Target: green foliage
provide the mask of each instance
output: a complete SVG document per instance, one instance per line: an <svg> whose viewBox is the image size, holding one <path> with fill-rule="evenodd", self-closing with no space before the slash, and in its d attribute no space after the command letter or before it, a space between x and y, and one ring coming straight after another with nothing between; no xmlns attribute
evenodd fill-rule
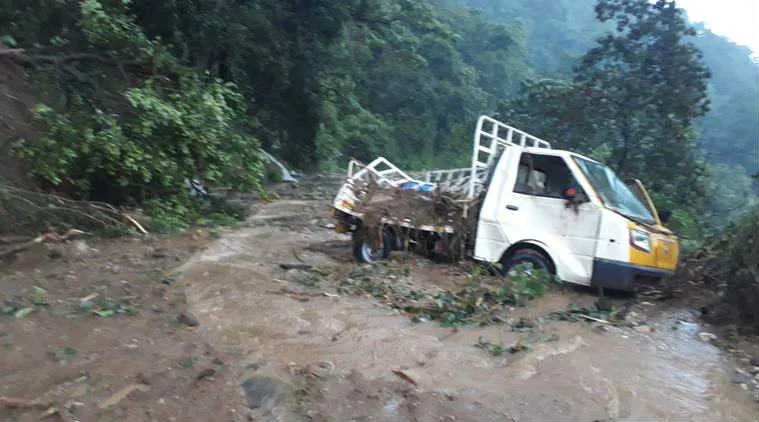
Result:
<svg viewBox="0 0 759 422"><path fill-rule="evenodd" d="M485 350L493 357L500 357L506 352L506 348L501 344L495 344L485 340L481 336L475 346L476 347Z"/></svg>
<svg viewBox="0 0 759 422"><path fill-rule="evenodd" d="M245 219L248 210L243 206L230 203L221 198L207 197L197 197L184 194L179 194L166 198L152 199L145 202L145 214L151 218L149 227L152 232L165 234L181 232L192 226L210 227L235 225Z"/></svg>
<svg viewBox="0 0 759 422"><path fill-rule="evenodd" d="M36 175L58 189L84 197L115 187L117 198L101 198L112 202L141 201L178 187L177 181L193 174L210 182L250 187L262 176L255 142L301 170L342 168L349 157L367 160L383 154L406 169L465 166L474 120L522 90L523 95L500 108L501 118L613 165L624 175L640 176L663 201L688 208L689 216L677 211L678 224L709 210L701 200L713 187L706 165L742 166L749 175L758 170L757 151L759 69L745 50L705 30L691 38L682 14L667 1L601 0L594 16L594 0L421 0L334 1L272 0L246 1L186 0L159 2L148 0L0 0L0 38L7 46L25 48L33 82L48 110L41 109L43 138L37 148L24 144ZM716 217L742 193L746 178L732 177L737 188L710 211ZM686 38L701 49L714 77L708 82L697 52ZM711 98L712 113L706 114L705 93Z"/></svg>
<svg viewBox="0 0 759 422"><path fill-rule="evenodd" d="M38 286L32 286L32 295L31 300L33 304L39 306L48 304L48 294L47 290Z"/></svg>
<svg viewBox="0 0 759 422"><path fill-rule="evenodd" d="M759 262L757 258L759 254L759 209L754 207L724 229L709 238L701 248L688 256L688 264L682 267L678 278L683 282L692 283L701 283L706 287L717 291L721 301L710 314L715 321L725 324L737 324L741 330L754 335L759 334Z"/></svg>
<svg viewBox="0 0 759 422"><path fill-rule="evenodd" d="M551 284L557 284L561 282L558 277L542 270L536 269L529 263L517 265L510 270L508 274L508 282L497 291L497 297L501 297L517 305L522 306L526 301L534 299L541 296L550 288Z"/></svg>
<svg viewBox="0 0 759 422"><path fill-rule="evenodd" d="M88 198L99 195L94 190L103 184L112 189L121 189L139 198L150 196L151 190L181 188L185 179L200 176L208 182L223 183L241 189L256 188L261 175L261 161L256 140L236 130L236 122L239 117L240 96L232 88L218 81L203 82L196 76L191 74L181 78L177 91L162 89L149 79L143 87L128 90L125 94L131 109L123 114L85 113L58 113L46 106L38 106L36 115L44 136L33 142L19 142L16 152L29 163L32 174L50 185L64 187L77 197Z"/></svg>
<svg viewBox="0 0 759 422"><path fill-rule="evenodd" d="M351 273L349 277L340 284L339 292L362 295L367 293L395 308L407 312L415 321L435 320L446 326L503 322L504 318L498 315L510 306L521 306L527 301L543 295L559 279L541 270L536 270L530 266L516 266L505 281L501 278L486 278L478 271L471 274L472 283L460 290L431 293L410 288L405 283L395 281L402 277L408 277L408 271L388 269L382 265L359 267ZM495 288L488 285L487 281L496 282L499 286Z"/></svg>

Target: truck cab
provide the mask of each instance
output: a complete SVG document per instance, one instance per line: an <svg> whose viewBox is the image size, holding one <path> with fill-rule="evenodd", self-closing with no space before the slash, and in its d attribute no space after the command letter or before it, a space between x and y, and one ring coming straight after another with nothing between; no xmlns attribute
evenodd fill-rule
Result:
<svg viewBox="0 0 759 422"><path fill-rule="evenodd" d="M642 279L660 279L674 270L677 265L679 250L677 237L664 226L641 184L636 181L632 188L618 178L610 168L594 160L569 151L529 148L505 148L494 168L479 215L475 244L474 258L481 261L494 262L510 267L522 262L529 262L550 272L567 282L626 290Z"/></svg>

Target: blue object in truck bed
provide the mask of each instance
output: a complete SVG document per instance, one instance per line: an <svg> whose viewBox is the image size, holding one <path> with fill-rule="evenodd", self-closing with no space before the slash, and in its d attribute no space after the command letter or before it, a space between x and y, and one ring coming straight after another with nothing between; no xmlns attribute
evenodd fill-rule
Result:
<svg viewBox="0 0 759 422"><path fill-rule="evenodd" d="M409 181L399 185L400 189L405 190L412 190L418 192L429 192L434 190L435 185L428 183L418 183L413 181Z"/></svg>

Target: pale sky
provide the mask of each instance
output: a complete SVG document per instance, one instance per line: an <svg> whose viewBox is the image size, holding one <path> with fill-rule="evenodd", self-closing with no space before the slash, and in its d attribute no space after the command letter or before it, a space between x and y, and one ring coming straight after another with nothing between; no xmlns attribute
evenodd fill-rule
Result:
<svg viewBox="0 0 759 422"><path fill-rule="evenodd" d="M759 55L759 0L676 0L677 6L686 10L690 21L694 23L703 22L705 26L717 34L728 38L735 43L751 48L755 56Z"/></svg>

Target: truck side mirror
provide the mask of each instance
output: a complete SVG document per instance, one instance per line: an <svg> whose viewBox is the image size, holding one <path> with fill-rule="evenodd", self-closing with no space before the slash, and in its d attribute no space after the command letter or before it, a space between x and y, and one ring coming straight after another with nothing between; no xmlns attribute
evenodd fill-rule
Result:
<svg viewBox="0 0 759 422"><path fill-rule="evenodd" d="M659 220L663 223L667 223L670 219L672 214L671 210L667 210L666 209L662 210L658 211Z"/></svg>

